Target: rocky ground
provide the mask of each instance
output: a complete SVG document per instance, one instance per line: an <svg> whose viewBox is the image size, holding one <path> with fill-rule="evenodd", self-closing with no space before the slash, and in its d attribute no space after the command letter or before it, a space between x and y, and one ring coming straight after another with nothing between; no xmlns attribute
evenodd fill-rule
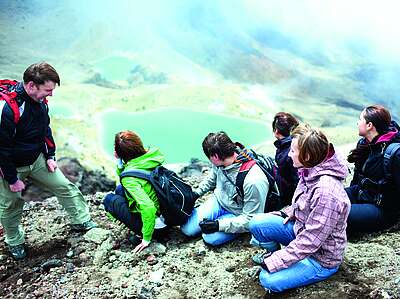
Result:
<svg viewBox="0 0 400 299"><path fill-rule="evenodd" d="M27 235L28 258L18 263L8 256L3 240L0 240L0 298L197 298L262 298L266 295L255 276L256 268L252 265L251 256L260 250L249 245L249 235L244 235L230 244L217 248L206 247L200 238L190 239L182 235L178 228L173 228L167 238L161 242L154 242L140 254L132 254L133 247L127 242L127 229L108 219L101 204L104 193L85 196L90 205L93 218L100 226L84 234L72 233L69 228L67 216L54 198L26 203L23 220ZM317 284L273 296L279 298L400 298L400 233L396 227L385 232L351 239L346 252L345 260L338 273L328 280ZM203 167L186 168L190 184L196 185L201 178L196 175Z"/></svg>

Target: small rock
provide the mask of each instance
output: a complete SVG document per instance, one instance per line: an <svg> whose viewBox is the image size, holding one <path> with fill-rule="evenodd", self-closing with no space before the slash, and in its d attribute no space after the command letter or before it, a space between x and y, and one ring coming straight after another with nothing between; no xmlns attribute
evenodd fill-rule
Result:
<svg viewBox="0 0 400 299"><path fill-rule="evenodd" d="M154 265L158 263L158 261L154 255L149 255L146 259L147 263L150 265Z"/></svg>
<svg viewBox="0 0 400 299"><path fill-rule="evenodd" d="M73 273L75 269L73 268L75 268L73 264L71 263L67 263L66 268L68 273Z"/></svg>
<svg viewBox="0 0 400 299"><path fill-rule="evenodd" d="M64 276L62 276L59 280L60 283L63 284L67 282L69 280Z"/></svg>
<svg viewBox="0 0 400 299"><path fill-rule="evenodd" d="M120 286L123 288L127 288L128 286L128 284L126 283L124 283Z"/></svg>
<svg viewBox="0 0 400 299"><path fill-rule="evenodd" d="M89 256L85 253L81 253L80 255L79 253L79 259L83 262L85 262L89 260Z"/></svg>
<svg viewBox="0 0 400 299"><path fill-rule="evenodd" d="M142 252L144 254L152 254L156 256L160 256L165 255L166 251L166 247L163 244L155 242L153 243L151 243L149 247L145 248Z"/></svg>
<svg viewBox="0 0 400 299"><path fill-rule="evenodd" d="M23 281L22 279L18 279L16 284L19 285L20 285L24 282Z"/></svg>
<svg viewBox="0 0 400 299"><path fill-rule="evenodd" d="M224 269L228 272L234 272L236 268L235 266L229 266Z"/></svg>
<svg viewBox="0 0 400 299"><path fill-rule="evenodd" d="M112 255L109 257L109 261L112 262L113 262L117 259L116 256Z"/></svg>
<svg viewBox="0 0 400 299"><path fill-rule="evenodd" d="M101 244L103 241L107 239L109 234L109 230L106 230L98 227L90 230L84 235L84 239L87 241L92 242L97 244Z"/></svg>
<svg viewBox="0 0 400 299"><path fill-rule="evenodd" d="M197 253L197 256L202 256L206 255L207 250L206 249L204 246L202 246L199 248L198 249L196 253Z"/></svg>
<svg viewBox="0 0 400 299"><path fill-rule="evenodd" d="M74 254L75 253L71 250L70 250L66 253L66 257L68 258L72 258Z"/></svg>
<svg viewBox="0 0 400 299"><path fill-rule="evenodd" d="M147 299L152 298L152 291L151 287L149 290L147 287L143 286L144 287L141 287L137 295L138 297L138 299Z"/></svg>
<svg viewBox="0 0 400 299"><path fill-rule="evenodd" d="M7 258L7 256L2 254L0 254L0 262L5 261Z"/></svg>
<svg viewBox="0 0 400 299"><path fill-rule="evenodd" d="M39 297L43 296L44 292L42 289L38 289L36 290L32 293L36 296L34 297Z"/></svg>
<svg viewBox="0 0 400 299"><path fill-rule="evenodd" d="M59 267L63 265L63 262L61 260L57 259L51 259L41 264L41 269L46 272L47 272L52 268Z"/></svg>
<svg viewBox="0 0 400 299"><path fill-rule="evenodd" d="M153 283L160 284L161 284L163 275L164 274L164 270L165 269L161 268L159 270L152 272L149 275L149 281Z"/></svg>

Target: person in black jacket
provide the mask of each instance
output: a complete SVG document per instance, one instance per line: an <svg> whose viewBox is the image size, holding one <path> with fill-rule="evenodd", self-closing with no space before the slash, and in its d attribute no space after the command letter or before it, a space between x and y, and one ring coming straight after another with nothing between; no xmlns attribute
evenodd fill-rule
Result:
<svg viewBox="0 0 400 299"><path fill-rule="evenodd" d="M50 127L50 122L46 97L51 96L56 85L60 85L59 75L53 67L46 62L30 65L25 71L23 77L23 82L19 82L7 80L9 84L2 86L0 105L0 220L5 232L5 241L8 245L11 255L16 259L23 259L26 255L24 244L25 240L21 223L21 219L24 203L21 197L21 193L25 188L24 179L30 177L34 183L49 190L54 193L71 218L72 229L78 231L85 231L95 227L95 223L91 221L87 204L78 188L66 179L57 166L55 158L55 145Z"/></svg>
<svg viewBox="0 0 400 299"><path fill-rule="evenodd" d="M378 105L367 106L361 113L358 123L359 135L363 138L359 140L356 148L349 153L348 161L355 164L354 175L350 187L345 189L352 203L350 214L348 218L348 232L368 232L375 231L386 228L395 223L398 219L400 208L400 150L394 151L386 161L389 162L385 168L384 163L385 159L383 155L388 154L388 145L400 142L400 138L399 127L396 122L392 121L390 113L385 107Z"/></svg>
<svg viewBox="0 0 400 299"><path fill-rule="evenodd" d="M274 143L276 150L275 158L278 168L278 172L276 177L276 181L281 195L282 204L285 206L290 204L299 179L297 169L293 165L292 159L288 155L290 149L292 138L289 133L300 124L298 120L291 114L284 112L280 112L275 115L272 123L272 127L274 134L277 139Z"/></svg>

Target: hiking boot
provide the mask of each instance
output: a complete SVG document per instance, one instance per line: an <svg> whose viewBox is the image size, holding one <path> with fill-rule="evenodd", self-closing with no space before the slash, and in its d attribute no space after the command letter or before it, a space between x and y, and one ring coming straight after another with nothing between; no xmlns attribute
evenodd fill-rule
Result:
<svg viewBox="0 0 400 299"><path fill-rule="evenodd" d="M135 247L139 245L142 241L142 239L138 236L136 234L130 233L128 237L128 241L131 245Z"/></svg>
<svg viewBox="0 0 400 299"><path fill-rule="evenodd" d="M77 232L86 232L92 229L97 227L97 225L94 221L90 220L89 220L85 222L80 224L71 224L70 226L72 231Z"/></svg>
<svg viewBox="0 0 400 299"><path fill-rule="evenodd" d="M260 266L264 264L265 257L266 259L270 254L271 256L271 252L267 251L266 252L255 254L252 258L253 263L257 265L261 265Z"/></svg>
<svg viewBox="0 0 400 299"><path fill-rule="evenodd" d="M21 260L25 258L26 256L26 252L24 244L19 244L21 245L16 245L14 246L8 245L9 252L14 259L17 260Z"/></svg>

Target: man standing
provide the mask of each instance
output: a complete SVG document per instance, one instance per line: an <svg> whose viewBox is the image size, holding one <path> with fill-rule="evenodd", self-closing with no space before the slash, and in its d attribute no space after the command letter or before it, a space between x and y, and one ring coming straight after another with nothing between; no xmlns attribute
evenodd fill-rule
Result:
<svg viewBox="0 0 400 299"><path fill-rule="evenodd" d="M248 232L248 224L252 217L257 213L263 213L269 188L269 185L267 177L258 165L254 163L251 152L239 144L232 141L225 132L209 133L202 143L204 153L213 165L213 167L208 177L200 183L199 188L195 190L199 197L212 190L214 195L207 201L193 211L187 223L180 227L184 234L190 236L195 236L201 233L205 243L214 246L220 245L236 238L239 233ZM245 176L243 184L243 192L238 192L237 176L242 167L246 163L251 163L252 166L248 168L248 172Z"/></svg>
<svg viewBox="0 0 400 299"><path fill-rule="evenodd" d="M17 260L23 259L26 255L24 244L25 240L21 220L24 202L21 197L21 192L25 187L23 180L28 177L36 184L51 191L58 199L60 203L70 216L72 231L86 231L97 226L90 218L88 206L82 194L74 184L68 181L57 167L55 156L55 145L50 127L50 122L46 97L51 96L56 85L60 85L59 75L53 67L47 63L41 62L30 66L25 70L22 82L3 80L0 90L0 221L4 229L5 239L11 255Z"/></svg>

